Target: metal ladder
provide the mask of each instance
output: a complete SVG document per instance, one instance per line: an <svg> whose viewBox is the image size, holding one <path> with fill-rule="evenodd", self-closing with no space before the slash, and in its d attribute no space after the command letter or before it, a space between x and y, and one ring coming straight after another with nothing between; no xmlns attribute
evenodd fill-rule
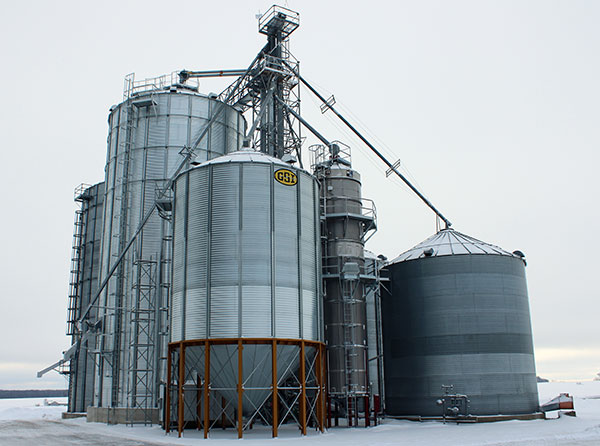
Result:
<svg viewBox="0 0 600 446"><path fill-rule="evenodd" d="M147 260L138 260L134 262L136 270L136 279L132 287L133 299L130 312L129 370L128 385L127 424L152 424L152 415L154 391L155 356L156 286L156 270L157 262L151 258Z"/></svg>
<svg viewBox="0 0 600 446"><path fill-rule="evenodd" d="M121 114L119 118L119 129L118 152L124 154L122 163L123 169L122 176L116 179L117 183L121 183L121 195L115 198L116 202L121 200L117 226L120 232L112 235L118 239L118 250L114 255L118 256L123 250L128 238L128 218L129 214L128 197L129 169L133 136L135 108L131 102L130 98L123 110L126 114L125 125L121 124ZM116 291L114 295L114 319L115 323L113 335L113 345L110 353L112 374L111 389L111 406L116 408L119 404L119 391L122 371L121 366L121 353L124 346L122 341L123 331L123 323L125 318L126 298L125 293L127 278L127 269L131 266L122 261L116 273ZM121 132L124 132L124 138L121 138ZM116 219L113 211L113 221Z"/></svg>
<svg viewBox="0 0 600 446"><path fill-rule="evenodd" d="M169 299L171 287L171 271L173 238L170 234L163 237L163 243L160 263L159 280L159 299L157 307L156 332L156 341L157 349L156 351L158 376L156 378L156 388L158 389L160 385L160 376L166 377L169 329Z"/></svg>
<svg viewBox="0 0 600 446"><path fill-rule="evenodd" d="M342 282L343 316L344 320L344 336L345 358L346 391L350 392L354 389L350 389L351 376L353 368L353 360L357 355L354 351L355 338L352 334L352 330L354 326L353 321L353 312L352 314L354 300L352 294L352 285L347 281L340 278Z"/></svg>
<svg viewBox="0 0 600 446"><path fill-rule="evenodd" d="M71 336L75 334L77 330L75 325L77 320L80 303L79 288L81 269L81 255L83 232L83 211L79 208L75 213L71 261L69 287L68 304L67 327L66 334Z"/></svg>

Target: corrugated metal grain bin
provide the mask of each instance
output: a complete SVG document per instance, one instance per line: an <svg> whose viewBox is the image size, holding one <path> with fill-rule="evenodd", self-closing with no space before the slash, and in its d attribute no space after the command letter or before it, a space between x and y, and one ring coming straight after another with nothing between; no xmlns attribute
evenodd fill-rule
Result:
<svg viewBox="0 0 600 446"><path fill-rule="evenodd" d="M104 183L99 183L83 190L74 198L81 203L80 217L76 221L76 225L80 225L79 238L78 273L76 277L76 282L71 284L75 292L76 302L71 309L72 313L70 319L74 327L84 311L86 310L97 291L100 262L100 247L102 236L102 222L104 198ZM88 332L86 338L82 339L79 330L74 328L72 340L81 344L75 356L70 363L68 412L84 412L93 403L95 371L95 356L93 352L96 347L97 336L92 331ZM90 319L95 320L97 310L93 307L90 311Z"/></svg>
<svg viewBox="0 0 600 446"><path fill-rule="evenodd" d="M109 117L109 128L105 183L106 187L103 236L101 256L101 281L106 277L112 266L161 192L184 158L181 152L183 148L192 146L214 116L221 110L195 151L197 162L205 161L236 150L240 147L245 128L245 120L239 111L212 98L173 87L167 90L153 90L136 94L112 108ZM153 312L158 308L166 308L169 280L167 267L170 263L170 223L154 213L150 218L106 287L100 302L105 311L103 318L103 337L96 404L102 406L123 407L149 399L148 406L153 407L157 405L159 382L164 379L165 361L159 360L166 355L167 337L162 315L156 318L156 324L142 328L135 322L141 319L133 312ZM141 381L149 383L131 390L131 383ZM150 296L147 303L141 302L140 292ZM141 345L147 352L132 354L142 351L135 345Z"/></svg>
<svg viewBox="0 0 600 446"><path fill-rule="evenodd" d="M298 369L299 359L297 347L301 341L321 341L320 270L318 184L312 175L268 155L250 150L243 150L211 160L181 174L175 182L173 289L171 305L171 342L175 349L179 341L239 339L258 339L289 340L289 345L278 345L278 375L281 382ZM243 346L243 373L251 372L244 382L244 414L260 406L269 395L272 381L265 363L272 346L263 342ZM237 404L235 385L239 373L234 346L213 347L210 355L211 383L230 404ZM195 360L189 356L192 347L188 347L185 366L203 370L204 357Z"/></svg>
<svg viewBox="0 0 600 446"><path fill-rule="evenodd" d="M539 409L524 258L447 228L393 260L388 267L391 280L391 293L383 296L383 320L386 398L386 412L391 415L442 416L442 409L435 403L443 394L442 385L452 385L455 393L466 394L470 400L469 413L473 415L534 413Z"/></svg>
<svg viewBox="0 0 600 446"><path fill-rule="evenodd" d="M262 337L320 340L319 277L319 234L317 200L318 186L314 177L275 158L253 151L239 151L205 163L180 175L175 182L174 253L171 341L217 338ZM297 183L289 185L277 181L275 173L280 170L291 172L297 177Z"/></svg>

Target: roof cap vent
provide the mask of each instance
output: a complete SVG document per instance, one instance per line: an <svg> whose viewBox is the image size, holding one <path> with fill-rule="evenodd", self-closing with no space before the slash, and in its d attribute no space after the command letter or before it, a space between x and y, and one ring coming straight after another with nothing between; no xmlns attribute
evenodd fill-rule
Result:
<svg viewBox="0 0 600 446"><path fill-rule="evenodd" d="M433 256L434 250L433 248L428 248L424 250L423 249L423 254L427 257Z"/></svg>

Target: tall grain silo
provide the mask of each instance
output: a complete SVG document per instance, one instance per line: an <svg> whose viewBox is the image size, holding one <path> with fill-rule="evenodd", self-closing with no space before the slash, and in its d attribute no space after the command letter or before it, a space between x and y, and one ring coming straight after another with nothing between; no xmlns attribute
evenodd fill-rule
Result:
<svg viewBox="0 0 600 446"><path fill-rule="evenodd" d="M196 161L208 160L240 148L246 123L239 111L211 97L199 94L188 87L177 84L177 78L168 76L139 81L127 77L124 101L110 109L107 159L105 171L106 194L104 215L100 281L104 280L146 215L150 211L183 160L185 150L193 145L208 125L208 131L195 149ZM97 420L114 415L110 422L158 422L159 388L165 380L166 362L168 296L170 284L170 254L172 242L170 222L155 212L148 220L104 290L100 302L103 333L98 347L99 363L94 406L121 410L98 412Z"/></svg>
<svg viewBox="0 0 600 446"><path fill-rule="evenodd" d="M530 414L538 411L538 397L524 258L520 252L513 253L446 228L394 259L388 267L391 280L391 295L383 295L383 323L386 395L386 411L391 416L442 416L443 407L435 403L444 393L442 386L453 386L452 393L466 395L469 400L468 413L472 415L502 415Z"/></svg>
<svg viewBox="0 0 600 446"><path fill-rule="evenodd" d="M320 270L318 184L313 176L278 159L252 150L242 150L204 163L179 175L174 184L174 241L168 400L166 419L166 428L176 427L181 435L183 428L192 426L204 429L206 437L211 425L236 426L239 435L256 421L271 425L275 437L279 425L295 417L304 433L311 419L322 428L324 415L324 346L322 342L322 313L320 299Z"/></svg>
<svg viewBox="0 0 600 446"><path fill-rule="evenodd" d="M84 412L93 402L95 370L95 357L93 353L96 343L96 332L80 325L77 322L90 303L97 290L99 270L100 250L102 235L102 223L104 196L104 182L92 186L82 185L75 189L75 200L80 206L75 215L75 219L71 265L69 293L69 302L67 322L67 334L71 335L73 347L77 344L69 365L68 412ZM97 313L97 309L91 309L90 318L95 319Z"/></svg>

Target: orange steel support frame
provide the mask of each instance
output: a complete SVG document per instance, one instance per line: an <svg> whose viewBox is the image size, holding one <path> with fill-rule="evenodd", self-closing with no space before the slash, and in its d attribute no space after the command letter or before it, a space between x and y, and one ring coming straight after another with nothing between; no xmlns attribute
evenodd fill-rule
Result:
<svg viewBox="0 0 600 446"><path fill-rule="evenodd" d="M185 381L185 349L182 342L180 343L179 356L179 378L178 382L181 384L178 387L178 437L180 437L183 429L184 417L184 405L183 384Z"/></svg>
<svg viewBox="0 0 600 446"><path fill-rule="evenodd" d="M272 396L273 428L272 435L274 438L278 436L278 425L279 421L278 412L278 396L277 363L277 341L273 339L272 344Z"/></svg>
<svg viewBox="0 0 600 446"><path fill-rule="evenodd" d="M165 394L166 398L165 411L165 415L164 426L167 433L171 432L170 431L170 402L169 391L170 393L169 384L171 382L171 378L172 358L171 352L169 349L168 353L167 364L167 386Z"/></svg>
<svg viewBox="0 0 600 446"><path fill-rule="evenodd" d="M205 341L205 351L205 367L204 390L204 438L207 439L208 437L210 418L210 409L209 411L210 403L209 397L210 369L210 345L208 341Z"/></svg>
<svg viewBox="0 0 600 446"><path fill-rule="evenodd" d="M241 339L238 342L238 382L237 386L238 400L238 408L237 406L238 414L238 438L242 438L243 434L243 375L243 347Z"/></svg>
<svg viewBox="0 0 600 446"><path fill-rule="evenodd" d="M197 376L197 400L201 394L203 398L202 404L197 401L197 428L200 429L200 407L202 406L203 417L202 424L205 439L207 438L211 427L210 412L210 399L211 347L222 345L236 345L238 365L236 421L238 438L243 438L243 414L244 384L243 351L244 345L271 345L271 367L272 379L271 386L272 436L277 437L279 427L283 421L280 417L280 408L285 411L286 407L279 405L279 389L277 365L278 345L290 345L298 347L300 368L299 373L299 418L298 422L302 435L307 435L308 416L312 415L317 427L323 433L326 427L326 368L325 347L323 343L296 339L260 338L238 338L220 339L204 339L180 341L169 344L165 420L164 424L166 433L170 432L172 409L172 392L176 391L177 399L177 426L178 436L181 437L185 425L184 412L184 388L186 377L186 347L204 347L204 369L203 386L199 385L200 380ZM314 352L311 375L316 382L316 386L307 387L307 350ZM310 414L307 410L307 391L309 387L316 394ZM178 352L178 374L172 374L174 352ZM222 411L222 420L226 417ZM213 369L214 374L219 371Z"/></svg>

